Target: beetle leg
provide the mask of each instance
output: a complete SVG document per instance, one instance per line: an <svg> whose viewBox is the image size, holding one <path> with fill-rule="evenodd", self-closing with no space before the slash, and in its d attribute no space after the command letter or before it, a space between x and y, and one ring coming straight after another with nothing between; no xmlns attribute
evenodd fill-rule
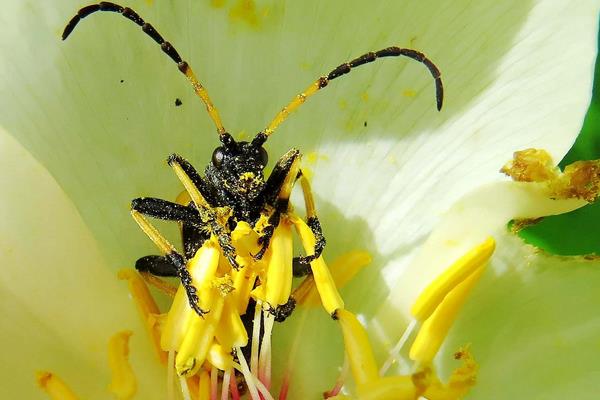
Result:
<svg viewBox="0 0 600 400"><path fill-rule="evenodd" d="M131 214L140 227L155 244L165 255L165 259L175 267L176 273L185 289L190 307L202 318L208 311L202 310L199 305L199 299L197 293L197 289L193 286L191 277L186 267L185 258L177 252L173 245L167 241L149 221L138 211L132 209Z"/></svg>
<svg viewBox="0 0 600 400"><path fill-rule="evenodd" d="M326 240L323 234L320 222L317 216L314 200L310 184L307 178L303 175L300 169L299 176L300 182L303 193L306 210L306 221L312 232L315 237L314 253L311 255L297 257L293 260L299 264L303 264L306 266L320 256L326 244Z"/></svg>
<svg viewBox="0 0 600 400"><path fill-rule="evenodd" d="M259 241L261 248L254 258L257 260L261 259L269 246L271 238L275 229L278 225L282 214L288 212L289 200L293 186L299 174L300 168L300 152L296 149L291 149L280 158L268 179L263 193L266 203L273 206L274 210L270 216L267 224L264 228Z"/></svg>
<svg viewBox="0 0 600 400"><path fill-rule="evenodd" d="M231 234L228 227L228 217L223 217L213 210L213 209L197 186L195 176L199 176L193 166L181 157L173 153L168 159L168 162L187 191L199 214L200 219L209 232L217 237L220 246L226 258L234 269L239 270L240 266L236 261L236 253L235 248L232 243ZM222 208L225 212L227 208Z"/></svg>

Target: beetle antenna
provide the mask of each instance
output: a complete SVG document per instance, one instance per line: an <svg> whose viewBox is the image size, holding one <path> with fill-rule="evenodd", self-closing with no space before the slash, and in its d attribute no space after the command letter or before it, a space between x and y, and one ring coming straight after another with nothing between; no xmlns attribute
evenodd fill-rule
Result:
<svg viewBox="0 0 600 400"><path fill-rule="evenodd" d="M260 132L256 137L260 142L264 142L277 128L281 123L285 121L290 113L294 111L305 102L307 98L313 95L318 91L328 85L329 81L349 73L353 68L373 62L378 58L404 56L419 62L426 66L434 79L435 85L437 107L438 111L441 110L443 102L443 86L441 78L441 74L437 66L422 53L412 49L396 47L389 47L378 51L367 53L346 63L342 64L331 71L328 75L320 77L303 92L299 94L286 106L277 114L264 131Z"/></svg>
<svg viewBox="0 0 600 400"><path fill-rule="evenodd" d="M89 5L80 9L74 17L69 21L64 30L62 36L63 40L67 39L80 21L89 15L98 11L115 12L132 21L142 28L142 31L152 38L155 42L159 44L163 52L167 54L177 65L179 70L185 75L192 85L196 93L204 103L208 113L215 125L220 136L224 135L226 131L221 121L218 111L213 104L206 90L197 79L193 71L186 61L182 60L175 48L158 33L152 25L146 22L134 11L128 7L123 7L117 4L109 2L99 2L101 3Z"/></svg>

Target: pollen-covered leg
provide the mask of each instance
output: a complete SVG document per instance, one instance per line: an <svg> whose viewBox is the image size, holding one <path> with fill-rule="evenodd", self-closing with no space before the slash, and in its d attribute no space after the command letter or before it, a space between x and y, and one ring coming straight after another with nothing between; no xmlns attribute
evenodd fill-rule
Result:
<svg viewBox="0 0 600 400"><path fill-rule="evenodd" d="M168 158L168 162L185 188L196 207L202 222L210 233L216 236L225 256L233 268L237 270L240 267L236 260L236 250L232 243L231 234L227 225L231 210L225 207L213 209L199 189L195 181L192 177L196 174L195 169L180 156L173 154Z"/></svg>
<svg viewBox="0 0 600 400"><path fill-rule="evenodd" d="M300 153L297 149L292 149L285 154L279 159L265 185L264 196L267 203L273 207L273 211L269 217L268 222L262 230L262 234L258 241L261 246L260 251L254 256L255 260L260 260L268 248L273 234L281 219L281 215L287 213L289 206L289 200L293 186L298 176L300 169Z"/></svg>
<svg viewBox="0 0 600 400"><path fill-rule="evenodd" d="M189 303L192 308L199 316L203 316L208 312L199 308L199 301L196 288L192 284L192 280L186 266L184 257L177 252L172 244L169 243L158 231L153 225L149 223L143 215L132 209L131 214L134 219L146 234L165 255L168 260L175 266L178 275L186 291Z"/></svg>
<svg viewBox="0 0 600 400"><path fill-rule="evenodd" d="M297 257L296 260L301 264L308 264L315 259L319 258L326 244L326 240L323 234L320 222L317 216L314 199L308 178L300 171L299 173L301 186L303 193L306 210L307 224L315 237L315 244L313 253L309 255L301 257Z"/></svg>

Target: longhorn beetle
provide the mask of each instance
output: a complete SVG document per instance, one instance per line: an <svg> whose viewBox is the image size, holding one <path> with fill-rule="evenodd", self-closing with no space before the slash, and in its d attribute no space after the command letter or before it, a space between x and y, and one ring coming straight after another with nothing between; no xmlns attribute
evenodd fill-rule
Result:
<svg viewBox="0 0 600 400"><path fill-rule="evenodd" d="M326 75L320 77L282 109L268 125L249 142L237 142L224 128L219 115L206 90L196 78L190 66L180 56L174 47L159 34L152 25L146 22L132 9L108 2L101 2L81 8L66 26L62 35L63 40L67 39L81 20L93 13L103 11L118 13L136 24L161 47L187 78L206 107L209 116L215 125L221 144L214 150L211 161L205 169L205 176L201 176L189 162L175 153L168 157L168 161L191 194L192 202L183 205L156 198L137 198L132 201L132 214L145 232L166 255L162 256L147 256L137 260L136 269L161 276L178 276L185 288L190 306L202 317L207 311L200 309L197 293L185 263L211 235L215 235L224 255L235 269L240 268L235 259L236 251L232 243L231 233L238 222L245 221L258 230L257 223L261 215L267 215L269 221L258 231L260 250L253 256L256 260L260 259L268 248L272 235L282 216L287 212L291 190L296 181L300 179L307 210L307 223L317 240L313 254L295 258L295 265L305 265L319 257L325 245L325 240L316 212L310 186L300 168L300 151L293 148L283 155L276 163L269 177L265 179L263 172L268 160L268 154L262 146L282 122L311 96L327 86L329 82L348 73L354 68L381 58L403 56L421 63L429 70L435 81L437 109L441 110L443 99L443 88L439 69L422 53L413 49L390 47L367 53L335 68ZM184 247L184 255L177 252L142 215L165 220L181 222ZM287 314L293 307L293 298L289 298L292 304L282 305L284 311L273 310L275 315Z"/></svg>

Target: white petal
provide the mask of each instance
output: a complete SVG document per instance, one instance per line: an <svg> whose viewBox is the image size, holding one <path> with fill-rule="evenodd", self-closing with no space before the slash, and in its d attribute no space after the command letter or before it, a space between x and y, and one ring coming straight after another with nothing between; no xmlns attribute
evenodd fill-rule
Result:
<svg viewBox="0 0 600 400"><path fill-rule="evenodd" d="M107 386L110 381L107 354L108 339L119 330L132 329L136 332L131 340L131 361L140 381L153 381L153 386L138 385L141 398L155 399L164 398L157 393L163 386L162 371L132 302L127 295L126 283L118 281L114 273L109 269L94 240L73 205L43 167L6 132L0 128L0 185L3 189L0 211L0 256L2 260L2 272L0 276L0 332L2 332L3 352L0 374L3 378L0 387L0 398L39 398L43 395L35 383L35 371L49 370L61 376L82 399L106 399L108 395Z"/></svg>
<svg viewBox="0 0 600 400"><path fill-rule="evenodd" d="M598 261L579 258L562 258L545 255L522 243L518 238L505 235L498 240L498 249L491 262L494 271L504 270L500 275L489 272L476 287L449 336L441 360L450 360L452 351L470 342L472 353L480 365L478 381L469 398L494 398L501 393L503 398L536 399L595 399L597 394L600 323L600 296L597 289L600 285L600 265ZM457 367L447 362L446 369Z"/></svg>

